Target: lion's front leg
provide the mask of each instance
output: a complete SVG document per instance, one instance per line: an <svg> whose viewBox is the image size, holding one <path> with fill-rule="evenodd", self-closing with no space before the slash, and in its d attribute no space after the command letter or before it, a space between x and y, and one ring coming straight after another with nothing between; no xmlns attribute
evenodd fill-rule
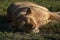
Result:
<svg viewBox="0 0 60 40"><path fill-rule="evenodd" d="M30 21L30 22L33 26L32 25L32 29L33 27L32 32L37 33L39 32L39 27L35 19L31 18Z"/></svg>
<svg viewBox="0 0 60 40"><path fill-rule="evenodd" d="M32 32L37 33L39 33L40 29L39 31L39 27L41 26L35 25L34 24Z"/></svg>
<svg viewBox="0 0 60 40"><path fill-rule="evenodd" d="M40 32L40 28L45 25L49 23L50 22L52 21L50 20L43 20L45 21L41 21L33 26L34 28L32 31L35 33L39 33Z"/></svg>
<svg viewBox="0 0 60 40"><path fill-rule="evenodd" d="M39 31L39 27L37 27L32 30L34 33L39 33L40 29Z"/></svg>

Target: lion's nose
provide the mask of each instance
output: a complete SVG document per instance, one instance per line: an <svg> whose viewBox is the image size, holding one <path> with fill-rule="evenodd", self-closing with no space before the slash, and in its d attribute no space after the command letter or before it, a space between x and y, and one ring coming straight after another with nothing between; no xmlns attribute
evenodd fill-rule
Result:
<svg viewBox="0 0 60 40"><path fill-rule="evenodd" d="M25 19L27 18L23 15L21 15L16 18L23 21L27 20Z"/></svg>
<svg viewBox="0 0 60 40"><path fill-rule="evenodd" d="M30 18L25 18L25 22L27 23L30 23Z"/></svg>

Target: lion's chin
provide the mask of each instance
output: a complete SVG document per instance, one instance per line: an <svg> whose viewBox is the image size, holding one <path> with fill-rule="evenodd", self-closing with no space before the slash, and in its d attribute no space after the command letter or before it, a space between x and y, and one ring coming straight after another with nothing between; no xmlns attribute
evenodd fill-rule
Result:
<svg viewBox="0 0 60 40"><path fill-rule="evenodd" d="M16 25L13 25L13 29L15 29L20 31L31 32L34 28L33 27L34 23L33 25L33 20L31 18L27 18L27 20L23 20L19 19L16 20L16 23L13 23Z"/></svg>
<svg viewBox="0 0 60 40"><path fill-rule="evenodd" d="M33 25L29 23L30 24L26 24L20 25L19 26L17 29L24 32L30 32L34 29L33 28L32 29Z"/></svg>

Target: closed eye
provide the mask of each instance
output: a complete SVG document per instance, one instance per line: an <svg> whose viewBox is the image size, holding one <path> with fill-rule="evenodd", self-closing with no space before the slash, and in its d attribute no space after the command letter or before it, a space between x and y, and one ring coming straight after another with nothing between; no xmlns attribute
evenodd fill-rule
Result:
<svg viewBox="0 0 60 40"><path fill-rule="evenodd" d="M27 8L26 11L26 15L30 14L31 12L30 8Z"/></svg>

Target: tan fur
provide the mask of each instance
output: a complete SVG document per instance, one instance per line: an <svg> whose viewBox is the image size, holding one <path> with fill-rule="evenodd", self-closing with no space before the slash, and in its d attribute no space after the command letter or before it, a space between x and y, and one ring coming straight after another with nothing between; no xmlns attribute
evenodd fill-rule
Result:
<svg viewBox="0 0 60 40"><path fill-rule="evenodd" d="M50 15L51 15L50 18L52 20L60 21L60 14L59 16L60 13L58 12L51 12Z"/></svg>
<svg viewBox="0 0 60 40"><path fill-rule="evenodd" d="M24 30L25 31L25 30L29 32L33 31L33 32L38 33L40 30L39 29L41 26L44 25L49 22L49 20L52 20L53 19L53 20L57 20L60 21L59 17L60 18L60 16L54 13L53 15L53 12L50 12L48 9L42 6L39 6L39 5L30 2L16 2L16 3L13 3L8 8L7 10L8 21L13 21L11 23L12 24L12 28L13 28L13 25L15 29L17 29L17 30ZM24 25L28 25L28 26L24 26ZM16 13L16 12L18 12ZM16 28L15 27L16 26ZM16 25L17 25L17 26ZM19 25L19 26L18 25Z"/></svg>

